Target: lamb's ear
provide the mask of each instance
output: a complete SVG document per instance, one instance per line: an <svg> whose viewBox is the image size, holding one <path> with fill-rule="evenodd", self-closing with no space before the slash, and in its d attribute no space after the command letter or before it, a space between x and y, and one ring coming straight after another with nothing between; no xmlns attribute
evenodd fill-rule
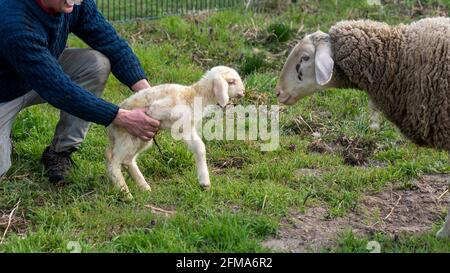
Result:
<svg viewBox="0 0 450 273"><path fill-rule="evenodd" d="M227 105L229 101L228 88L228 84L226 80L219 74L216 74L213 80L213 88L214 94L218 102L221 107L225 107Z"/></svg>
<svg viewBox="0 0 450 273"><path fill-rule="evenodd" d="M316 83L322 86L326 85L331 79L333 74L334 62L332 58L331 43L330 45L329 39L321 39L318 43L316 47L315 60L315 67Z"/></svg>

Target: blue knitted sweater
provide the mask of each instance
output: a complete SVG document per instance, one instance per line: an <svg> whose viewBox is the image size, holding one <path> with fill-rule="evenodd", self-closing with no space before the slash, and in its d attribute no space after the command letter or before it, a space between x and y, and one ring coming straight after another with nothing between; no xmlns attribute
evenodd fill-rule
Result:
<svg viewBox="0 0 450 273"><path fill-rule="evenodd" d="M63 71L57 60L66 45L69 32L73 33L84 41L92 48L101 52L109 58L113 73L121 82L129 87L138 81L145 78L145 74L139 61L125 41L119 37L114 29L97 10L94 0L85 0L81 6L75 6L73 12L69 14L58 14L54 16L48 14L33 0L0 0L0 103L10 101L23 95L31 90L35 90L42 98L55 107L87 121L93 122L107 126L113 121L118 111L118 106L98 98L90 92L82 88L72 81Z"/></svg>

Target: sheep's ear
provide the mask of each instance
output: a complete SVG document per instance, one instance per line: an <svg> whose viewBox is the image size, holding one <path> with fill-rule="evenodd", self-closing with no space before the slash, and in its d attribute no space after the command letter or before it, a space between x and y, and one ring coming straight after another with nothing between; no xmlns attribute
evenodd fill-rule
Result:
<svg viewBox="0 0 450 273"><path fill-rule="evenodd" d="M316 46L315 63L315 67L316 83L322 86L326 85L331 79L333 74L334 62L331 55L331 46L329 41L322 41Z"/></svg>
<svg viewBox="0 0 450 273"><path fill-rule="evenodd" d="M221 107L225 107L228 103L229 101L228 88L228 84L227 82L221 75L217 74L213 81L213 88L214 94L218 102Z"/></svg>

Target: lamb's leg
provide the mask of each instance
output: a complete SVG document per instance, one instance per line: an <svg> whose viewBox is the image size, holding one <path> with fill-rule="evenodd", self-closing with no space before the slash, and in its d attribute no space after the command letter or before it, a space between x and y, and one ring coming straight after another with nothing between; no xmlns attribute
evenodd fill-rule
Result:
<svg viewBox="0 0 450 273"><path fill-rule="evenodd" d="M370 114L370 124L369 128L374 131L379 131L381 126L380 125L381 114L377 109L372 101L373 100L369 100L369 104L368 105L370 109L371 113Z"/></svg>
<svg viewBox="0 0 450 273"><path fill-rule="evenodd" d="M449 209L446 219L446 221L441 229L438 231L437 236L439 238L450 238L450 206Z"/></svg>
<svg viewBox="0 0 450 273"><path fill-rule="evenodd" d="M130 161L126 162L126 164L128 168L128 172L133 179L138 185L139 187L145 191L151 191L151 187L150 186L147 182L139 169L137 164L136 161L137 155L135 155Z"/></svg>
<svg viewBox="0 0 450 273"><path fill-rule="evenodd" d="M123 156L118 156L118 153L114 153L114 150L113 150L109 148L106 152L107 166L109 176L115 186L120 189L120 190L126 194L126 199L131 200L133 197L130 192L128 187L126 184L125 179L121 171L122 164L123 160Z"/></svg>
<svg viewBox="0 0 450 273"><path fill-rule="evenodd" d="M186 138L184 141L192 152L193 152L195 157L197 170L197 175L201 186L206 189L210 189L210 181L209 174L206 161L206 149L204 144L202 140L198 135L194 127L190 135L190 139Z"/></svg>

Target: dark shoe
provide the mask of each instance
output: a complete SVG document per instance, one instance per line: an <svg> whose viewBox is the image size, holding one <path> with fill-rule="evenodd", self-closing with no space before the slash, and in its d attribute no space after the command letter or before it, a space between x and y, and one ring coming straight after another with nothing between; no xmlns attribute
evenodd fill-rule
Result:
<svg viewBox="0 0 450 273"><path fill-rule="evenodd" d="M46 175L51 183L55 183L55 184L64 182L64 179L70 169L74 164L74 163L70 156L74 150L67 151L61 152L57 152L53 150L48 146L43 153L41 160L44 166L46 173Z"/></svg>

